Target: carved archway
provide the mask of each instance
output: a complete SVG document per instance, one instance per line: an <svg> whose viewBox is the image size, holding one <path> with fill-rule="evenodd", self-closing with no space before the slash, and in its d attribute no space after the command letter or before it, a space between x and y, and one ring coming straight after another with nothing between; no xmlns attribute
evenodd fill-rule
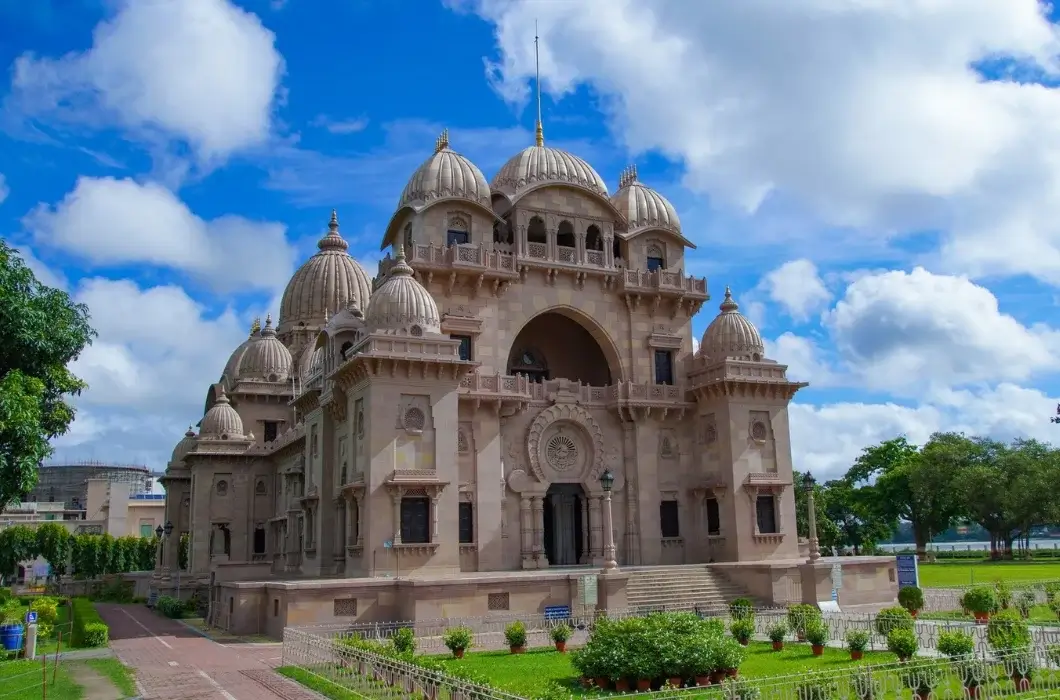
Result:
<svg viewBox="0 0 1060 700"><path fill-rule="evenodd" d="M577 442L561 432L549 431L558 423L569 423L586 437L591 453L580 463L577 478L563 480L569 483L583 483L587 490L594 490L603 467L603 438L600 426L587 410L574 404L556 404L542 411L530 424L527 436L527 445L530 469L537 480L543 484L552 482L542 465L542 450L548 450L569 466L577 464Z"/></svg>
<svg viewBox="0 0 1060 700"><path fill-rule="evenodd" d="M513 342L507 353L509 366L515 365L513 353L520 353L529 348L533 350L535 339L526 337L525 330L536 319L552 314L564 317L575 323L587 332L606 362L612 384L626 381L625 369L618 347L606 329L592 317L575 307L564 305L556 305L527 316L520 326L520 330L513 336ZM551 375L551 379L558 378ZM546 363L548 358L544 356Z"/></svg>

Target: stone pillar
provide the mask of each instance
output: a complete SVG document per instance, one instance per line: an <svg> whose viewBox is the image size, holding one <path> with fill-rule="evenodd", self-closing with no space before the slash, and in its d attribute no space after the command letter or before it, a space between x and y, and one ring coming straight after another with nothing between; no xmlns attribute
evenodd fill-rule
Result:
<svg viewBox="0 0 1060 700"><path fill-rule="evenodd" d="M603 550L602 543L601 497L597 495L589 496L589 516L590 538L590 555L592 564L598 564L602 563Z"/></svg>
<svg viewBox="0 0 1060 700"><path fill-rule="evenodd" d="M440 543L438 506L439 502L439 494L437 493L432 494L430 499L431 503L431 534L430 541L433 543Z"/></svg>
<svg viewBox="0 0 1060 700"><path fill-rule="evenodd" d="M363 493L359 493L354 496L356 507L356 525L357 529L356 534L356 545L360 547L364 547L364 507L365 499Z"/></svg>
<svg viewBox="0 0 1060 700"><path fill-rule="evenodd" d="M535 495L532 499L533 523L533 547L534 557L539 563L539 565L547 567L548 563L547 557L544 551L543 540L544 521L543 508L543 498Z"/></svg>
<svg viewBox="0 0 1060 700"><path fill-rule="evenodd" d="M400 490L396 490L391 493L392 503L393 535L392 543L396 545L401 543L401 516L400 512L401 502L401 495Z"/></svg>
<svg viewBox="0 0 1060 700"><path fill-rule="evenodd" d="M581 510L581 520L580 524L582 536L581 539L583 547L583 551L579 563L584 564L590 563L592 559L592 555L590 546L589 527L589 502L587 498L584 498Z"/></svg>
<svg viewBox="0 0 1060 700"><path fill-rule="evenodd" d="M614 246L613 248L614 239L613 234L609 236L603 236L604 252L604 259L605 267L610 268L614 268Z"/></svg>
<svg viewBox="0 0 1060 700"><path fill-rule="evenodd" d="M576 262L583 265L586 261L586 231L580 231L575 234L576 244Z"/></svg>
<svg viewBox="0 0 1060 700"><path fill-rule="evenodd" d="M520 520L521 552L524 568L528 568L527 564L532 558L532 527L530 497L523 495L520 500Z"/></svg>

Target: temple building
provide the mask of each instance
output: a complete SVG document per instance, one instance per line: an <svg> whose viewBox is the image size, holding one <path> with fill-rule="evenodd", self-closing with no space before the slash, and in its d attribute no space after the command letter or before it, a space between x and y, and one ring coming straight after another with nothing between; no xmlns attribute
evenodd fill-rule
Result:
<svg viewBox="0 0 1060 700"><path fill-rule="evenodd" d="M165 475L166 519L191 537L186 577L213 581L218 607L234 627L274 617L294 623L295 598L327 584L347 591L326 594L327 617L428 616L424 594L369 588L441 581L464 588L435 596L468 611L532 608L564 598L561 587L608 562L610 544L618 570L695 564L760 563L746 589L766 599L769 565L799 560L787 405L804 384L789 379L785 367L766 357L763 339L727 290L695 353L691 320L710 299L706 280L686 274L685 252L693 248L671 203L627 168L613 194L593 167L572 153L545 145L539 127L537 143L514 155L490 181L442 135L402 192L380 242L389 251L374 279L349 253L335 212L314 254L289 280L277 317L255 325L207 390L203 418L178 442ZM161 567L177 568L177 547L168 547ZM226 603L217 587L231 582ZM571 583L572 598L587 582ZM499 575L530 570L534 576Z"/></svg>

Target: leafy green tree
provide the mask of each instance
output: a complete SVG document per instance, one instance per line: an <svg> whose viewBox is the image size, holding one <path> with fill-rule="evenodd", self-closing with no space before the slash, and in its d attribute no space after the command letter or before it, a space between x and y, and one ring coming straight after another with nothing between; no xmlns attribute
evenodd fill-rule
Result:
<svg viewBox="0 0 1060 700"><path fill-rule="evenodd" d="M22 562L35 559L38 555L36 534L32 529L23 525L14 525L0 531L0 578L8 579L16 574L18 565Z"/></svg>
<svg viewBox="0 0 1060 700"><path fill-rule="evenodd" d="M58 577L65 575L72 551L73 537L67 528L56 522L46 522L38 526L35 533L36 549L40 556L50 564L53 573Z"/></svg>
<svg viewBox="0 0 1060 700"><path fill-rule="evenodd" d="M74 416L74 409L67 401L68 397L79 393L86 385L69 371L68 366L96 336L90 325L87 306L73 303L67 293L41 284L13 248L0 241L0 389L0 508L19 499L35 485L38 467L52 452L50 441L66 432Z"/></svg>
<svg viewBox="0 0 1060 700"><path fill-rule="evenodd" d="M823 493L825 514L830 524L834 527L837 547L852 549L855 555L861 555L867 550L873 550L879 542L893 535L896 522L878 511L874 503L875 496L871 488L859 488L845 478L828 482Z"/></svg>
<svg viewBox="0 0 1060 700"><path fill-rule="evenodd" d="M826 509L827 497L826 486L819 483L814 486L814 507L816 522L817 535L820 547L825 552L834 553L840 544L840 538L839 533L833 522L829 519ZM795 471L793 481L795 492L797 533L800 538L809 538L808 505L808 495L804 487L805 473Z"/></svg>

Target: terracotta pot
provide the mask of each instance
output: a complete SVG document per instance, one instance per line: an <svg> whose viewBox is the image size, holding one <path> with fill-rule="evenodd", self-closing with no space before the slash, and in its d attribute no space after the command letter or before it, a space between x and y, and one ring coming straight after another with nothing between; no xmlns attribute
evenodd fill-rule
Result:
<svg viewBox="0 0 1060 700"><path fill-rule="evenodd" d="M911 610L913 611L909 611L911 615L914 619L916 619L919 612L919 610Z"/></svg>
<svg viewBox="0 0 1060 700"><path fill-rule="evenodd" d="M453 654L455 658L460 659L464 658L465 649L457 649L453 651Z"/></svg>
<svg viewBox="0 0 1060 700"><path fill-rule="evenodd" d="M732 669L727 669L725 672L726 677L734 679L738 677L739 671L736 667Z"/></svg>
<svg viewBox="0 0 1060 700"><path fill-rule="evenodd" d="M566 641L554 641L555 649L560 653L565 653L566 647Z"/></svg>
<svg viewBox="0 0 1060 700"><path fill-rule="evenodd" d="M638 679L636 683L636 687L638 691L646 691L650 690L651 686L651 679Z"/></svg>
<svg viewBox="0 0 1060 700"><path fill-rule="evenodd" d="M966 686L964 690L965 690L965 697L970 699L974 699L979 697L979 686Z"/></svg>
<svg viewBox="0 0 1060 700"><path fill-rule="evenodd" d="M723 683L726 676L726 672L718 670L711 673L711 680L713 684L719 685Z"/></svg>
<svg viewBox="0 0 1060 700"><path fill-rule="evenodd" d="M908 661L910 657L904 656L898 656L898 659L900 663L904 663Z"/></svg>
<svg viewBox="0 0 1060 700"><path fill-rule="evenodd" d="M812 652L814 656L822 656L824 652L824 645L817 645L812 645Z"/></svg>
<svg viewBox="0 0 1060 700"><path fill-rule="evenodd" d="M986 624L989 620L991 614L984 612L975 612L974 615L975 621L979 624Z"/></svg>
<svg viewBox="0 0 1060 700"><path fill-rule="evenodd" d="M931 691L918 691L914 694L917 700L930 700L931 695Z"/></svg>
<svg viewBox="0 0 1060 700"><path fill-rule="evenodd" d="M521 654L525 653L525 646L510 646L510 650L512 654Z"/></svg>
<svg viewBox="0 0 1060 700"><path fill-rule="evenodd" d="M797 640L800 642L804 642L806 641L806 637L804 633L802 632L798 632L797 635Z"/></svg>
<svg viewBox="0 0 1060 700"><path fill-rule="evenodd" d="M708 674L704 676L695 676L695 682L697 686L706 686L711 685L711 678Z"/></svg>
<svg viewBox="0 0 1060 700"><path fill-rule="evenodd" d="M749 639L742 639L738 640L741 645L746 647L749 643Z"/></svg>
<svg viewBox="0 0 1060 700"><path fill-rule="evenodd" d="M852 650L850 653L851 660L856 661L863 659L863 651L858 651Z"/></svg>
<svg viewBox="0 0 1060 700"><path fill-rule="evenodd" d="M684 683L682 678L678 677L672 677L667 680L668 684L673 688L679 688L683 687Z"/></svg>
<svg viewBox="0 0 1060 700"><path fill-rule="evenodd" d="M779 651L783 650L784 646L783 641L772 641L772 647L773 651Z"/></svg>
<svg viewBox="0 0 1060 700"><path fill-rule="evenodd" d="M1017 690L1021 692L1029 690L1031 686L1031 682L1030 678L1024 677L1017 674L1013 674L1012 678Z"/></svg>
<svg viewBox="0 0 1060 700"><path fill-rule="evenodd" d="M630 688L630 684L628 679L622 678L614 681L615 690L621 692L628 691Z"/></svg>
<svg viewBox="0 0 1060 700"><path fill-rule="evenodd" d="M580 678L580 682L583 688L589 688L592 684L592 679L584 676Z"/></svg>
<svg viewBox="0 0 1060 700"><path fill-rule="evenodd" d="M595 685L600 689L605 690L610 687L610 679L606 677L596 677L594 680Z"/></svg>

